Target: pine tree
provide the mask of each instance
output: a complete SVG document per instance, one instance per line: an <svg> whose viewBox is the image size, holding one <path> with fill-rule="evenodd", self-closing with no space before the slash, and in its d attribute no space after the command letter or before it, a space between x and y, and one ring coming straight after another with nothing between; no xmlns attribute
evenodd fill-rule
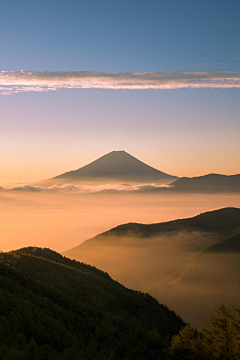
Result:
<svg viewBox="0 0 240 360"><path fill-rule="evenodd" d="M182 359L187 360L204 359L201 349L201 335L196 332L190 324L188 324L181 330L180 330L179 334L173 337L171 345L171 354L173 359Z"/></svg>
<svg viewBox="0 0 240 360"><path fill-rule="evenodd" d="M215 311L217 315L211 315L211 325L201 329L203 336L203 347L205 355L207 359L213 359L234 360L240 358L240 323L239 319L240 311L232 307L232 309L228 309L222 304Z"/></svg>
<svg viewBox="0 0 240 360"><path fill-rule="evenodd" d="M240 310L232 306L231 309L227 309L224 305L220 305L217 310L215 310L216 315L211 315L210 320L211 325L201 328L199 332L195 331L189 324L181 330L178 335L174 336L172 340L170 354L173 359L200 360L200 359L209 360L240 360Z"/></svg>

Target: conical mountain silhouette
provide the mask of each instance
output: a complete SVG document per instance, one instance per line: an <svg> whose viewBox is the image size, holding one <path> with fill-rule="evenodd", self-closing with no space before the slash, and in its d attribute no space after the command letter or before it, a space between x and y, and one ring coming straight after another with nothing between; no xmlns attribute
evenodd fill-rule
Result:
<svg viewBox="0 0 240 360"><path fill-rule="evenodd" d="M111 179L127 181L144 181L148 182L153 181L164 182L169 183L177 179L177 177L169 175L154 168L144 163L128 153L124 151L112 151L87 165L83 167L76 170L70 171L53 178L56 179L82 180L88 179L92 180L103 179Z"/></svg>

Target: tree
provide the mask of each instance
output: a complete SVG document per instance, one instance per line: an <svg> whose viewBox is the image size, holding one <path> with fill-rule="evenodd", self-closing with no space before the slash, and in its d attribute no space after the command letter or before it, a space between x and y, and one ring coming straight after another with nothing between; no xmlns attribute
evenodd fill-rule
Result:
<svg viewBox="0 0 240 360"><path fill-rule="evenodd" d="M234 360L240 358L240 310L234 308L228 309L222 304L215 311L216 315L211 315L210 319L211 325L201 329L203 346L204 352L207 359L213 359Z"/></svg>
<svg viewBox="0 0 240 360"><path fill-rule="evenodd" d="M195 330L193 328L190 324L187 324L184 328L180 330L179 334L173 337L171 344L171 355L173 359L182 359L187 360L204 359L201 349L202 342L201 335Z"/></svg>
<svg viewBox="0 0 240 360"><path fill-rule="evenodd" d="M222 303L215 312L217 314L209 316L211 325L201 328L199 332L195 331L189 324L180 331L178 335L174 336L172 340L170 355L174 359L199 360L197 359L212 360L240 360L240 310L232 306L231 309L227 309Z"/></svg>

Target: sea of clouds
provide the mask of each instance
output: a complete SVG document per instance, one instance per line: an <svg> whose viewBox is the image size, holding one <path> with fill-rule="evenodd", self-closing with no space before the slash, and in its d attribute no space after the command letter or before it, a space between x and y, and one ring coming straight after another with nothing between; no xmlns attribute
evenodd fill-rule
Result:
<svg viewBox="0 0 240 360"><path fill-rule="evenodd" d="M131 185L125 184L110 184L95 186L82 186L70 184L57 185L45 186L34 185L24 184L11 187L4 187L0 186L0 191L20 191L40 193L66 193L85 194L108 193L142 193L157 192L169 189L173 187L172 185L166 185L144 184Z"/></svg>

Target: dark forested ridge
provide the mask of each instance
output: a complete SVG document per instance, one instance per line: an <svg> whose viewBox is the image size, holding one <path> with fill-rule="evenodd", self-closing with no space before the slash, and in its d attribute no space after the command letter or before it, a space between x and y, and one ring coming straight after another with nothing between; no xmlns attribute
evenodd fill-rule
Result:
<svg viewBox="0 0 240 360"><path fill-rule="evenodd" d="M160 304L150 295L128 289L111 279L109 275L91 266L68 259L48 249L30 247L7 253L0 253L0 359L8 360L45 359L158 359L164 358L164 349L168 346L171 336L178 333L184 323L176 314L165 306Z"/></svg>

